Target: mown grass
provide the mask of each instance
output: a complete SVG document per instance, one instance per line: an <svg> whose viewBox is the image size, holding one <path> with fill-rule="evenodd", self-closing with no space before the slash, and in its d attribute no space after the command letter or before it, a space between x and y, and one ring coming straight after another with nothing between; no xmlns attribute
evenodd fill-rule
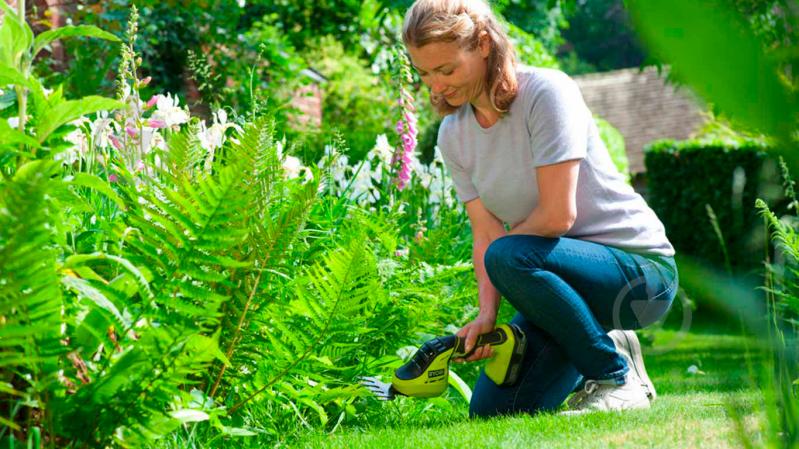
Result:
<svg viewBox="0 0 799 449"><path fill-rule="evenodd" d="M704 327L685 334L672 330L656 330L654 344L645 349L648 371L658 389L659 396L650 409L620 413L599 413L574 417L544 414L473 421L466 417L467 404L463 400L457 413L442 411L441 419L397 419L397 410L404 409L395 404L374 402L374 407L384 407L385 420L358 427L341 427L334 433L314 433L297 442L292 446L307 448L538 448L597 448L614 447L713 448L742 447L732 415L743 416L743 432L756 441L760 417L758 412L761 396L751 373L761 370L763 358L756 340L737 336L728 331ZM690 374L687 369L694 364L701 373ZM439 413L433 404L426 413Z"/></svg>

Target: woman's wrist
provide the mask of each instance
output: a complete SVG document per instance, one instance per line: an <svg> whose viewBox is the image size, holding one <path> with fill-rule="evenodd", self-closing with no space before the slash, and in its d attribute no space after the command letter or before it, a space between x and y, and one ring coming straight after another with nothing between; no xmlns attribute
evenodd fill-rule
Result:
<svg viewBox="0 0 799 449"><path fill-rule="evenodd" d="M481 310L478 314L477 319L478 320L488 321L496 323L497 314L496 310L493 311L489 310L485 310L485 311Z"/></svg>

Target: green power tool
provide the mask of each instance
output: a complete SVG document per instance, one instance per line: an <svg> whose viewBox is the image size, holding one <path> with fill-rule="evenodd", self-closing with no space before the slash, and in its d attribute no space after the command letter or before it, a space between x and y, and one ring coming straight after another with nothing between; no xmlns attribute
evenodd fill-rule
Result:
<svg viewBox="0 0 799 449"><path fill-rule="evenodd" d="M473 349L467 353L465 349L465 338L454 335L438 337L424 343L409 361L394 371L391 383L385 383L374 377L363 377L360 382L382 400L392 400L398 395L427 398L441 395L448 388L449 362L454 357L469 357L479 346L492 345L494 354L485 366L485 374L500 387L514 384L518 378L526 344L526 336L516 324L503 324L488 333L479 336Z"/></svg>

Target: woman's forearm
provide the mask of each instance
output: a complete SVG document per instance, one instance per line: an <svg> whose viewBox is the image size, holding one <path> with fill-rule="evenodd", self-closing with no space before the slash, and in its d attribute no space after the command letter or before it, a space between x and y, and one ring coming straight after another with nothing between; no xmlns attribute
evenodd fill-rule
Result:
<svg viewBox="0 0 799 449"><path fill-rule="evenodd" d="M560 210L556 213L544 210L540 207L536 207L526 219L512 227L508 234L535 235L545 237L560 237L569 231L573 225L575 217L566 211Z"/></svg>
<svg viewBox="0 0 799 449"><path fill-rule="evenodd" d="M496 319L501 297L499 291L494 287L489 278L485 269L484 258L485 253L492 240L488 238L483 239L475 239L473 246L473 262L475 274L478 286L479 310L479 314L492 319Z"/></svg>

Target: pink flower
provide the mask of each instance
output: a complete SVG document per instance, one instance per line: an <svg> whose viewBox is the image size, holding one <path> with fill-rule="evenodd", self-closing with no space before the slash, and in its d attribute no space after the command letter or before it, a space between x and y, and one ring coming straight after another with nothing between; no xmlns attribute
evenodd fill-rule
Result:
<svg viewBox="0 0 799 449"><path fill-rule="evenodd" d="M409 111L405 113L404 117L406 122L408 123L409 127L413 127L417 124L417 120L416 115Z"/></svg>
<svg viewBox="0 0 799 449"><path fill-rule="evenodd" d="M166 122L164 120L158 119L151 119L147 122L147 126L151 128L161 129L162 128L166 128L167 126Z"/></svg>
<svg viewBox="0 0 799 449"><path fill-rule="evenodd" d="M118 182L118 176L115 174L110 174L108 177L108 181L112 183L114 183Z"/></svg>
<svg viewBox="0 0 799 449"><path fill-rule="evenodd" d="M158 95L155 95L151 97L151 99L145 104L146 108L150 108L156 105L156 104L158 100Z"/></svg>
<svg viewBox="0 0 799 449"><path fill-rule="evenodd" d="M132 127L128 126L125 129L126 133L132 138L136 138L138 134L138 130Z"/></svg>
<svg viewBox="0 0 799 449"><path fill-rule="evenodd" d="M148 85L151 82L152 78L153 77L148 76L141 80L140 81L140 87L144 87Z"/></svg>
<svg viewBox="0 0 799 449"><path fill-rule="evenodd" d="M406 133L401 135L402 144L404 149L406 153L412 152L415 147L416 142L410 134Z"/></svg>
<svg viewBox="0 0 799 449"><path fill-rule="evenodd" d="M397 133L398 134L402 134L404 130L404 124L402 120L399 120L396 125L395 129Z"/></svg>
<svg viewBox="0 0 799 449"><path fill-rule="evenodd" d="M145 165L143 161L142 160L138 160L135 165L135 167L134 167L137 172L145 170Z"/></svg>
<svg viewBox="0 0 799 449"><path fill-rule="evenodd" d="M115 135L111 134L108 135L109 139L114 147L118 150L122 150L123 146L121 142Z"/></svg>

